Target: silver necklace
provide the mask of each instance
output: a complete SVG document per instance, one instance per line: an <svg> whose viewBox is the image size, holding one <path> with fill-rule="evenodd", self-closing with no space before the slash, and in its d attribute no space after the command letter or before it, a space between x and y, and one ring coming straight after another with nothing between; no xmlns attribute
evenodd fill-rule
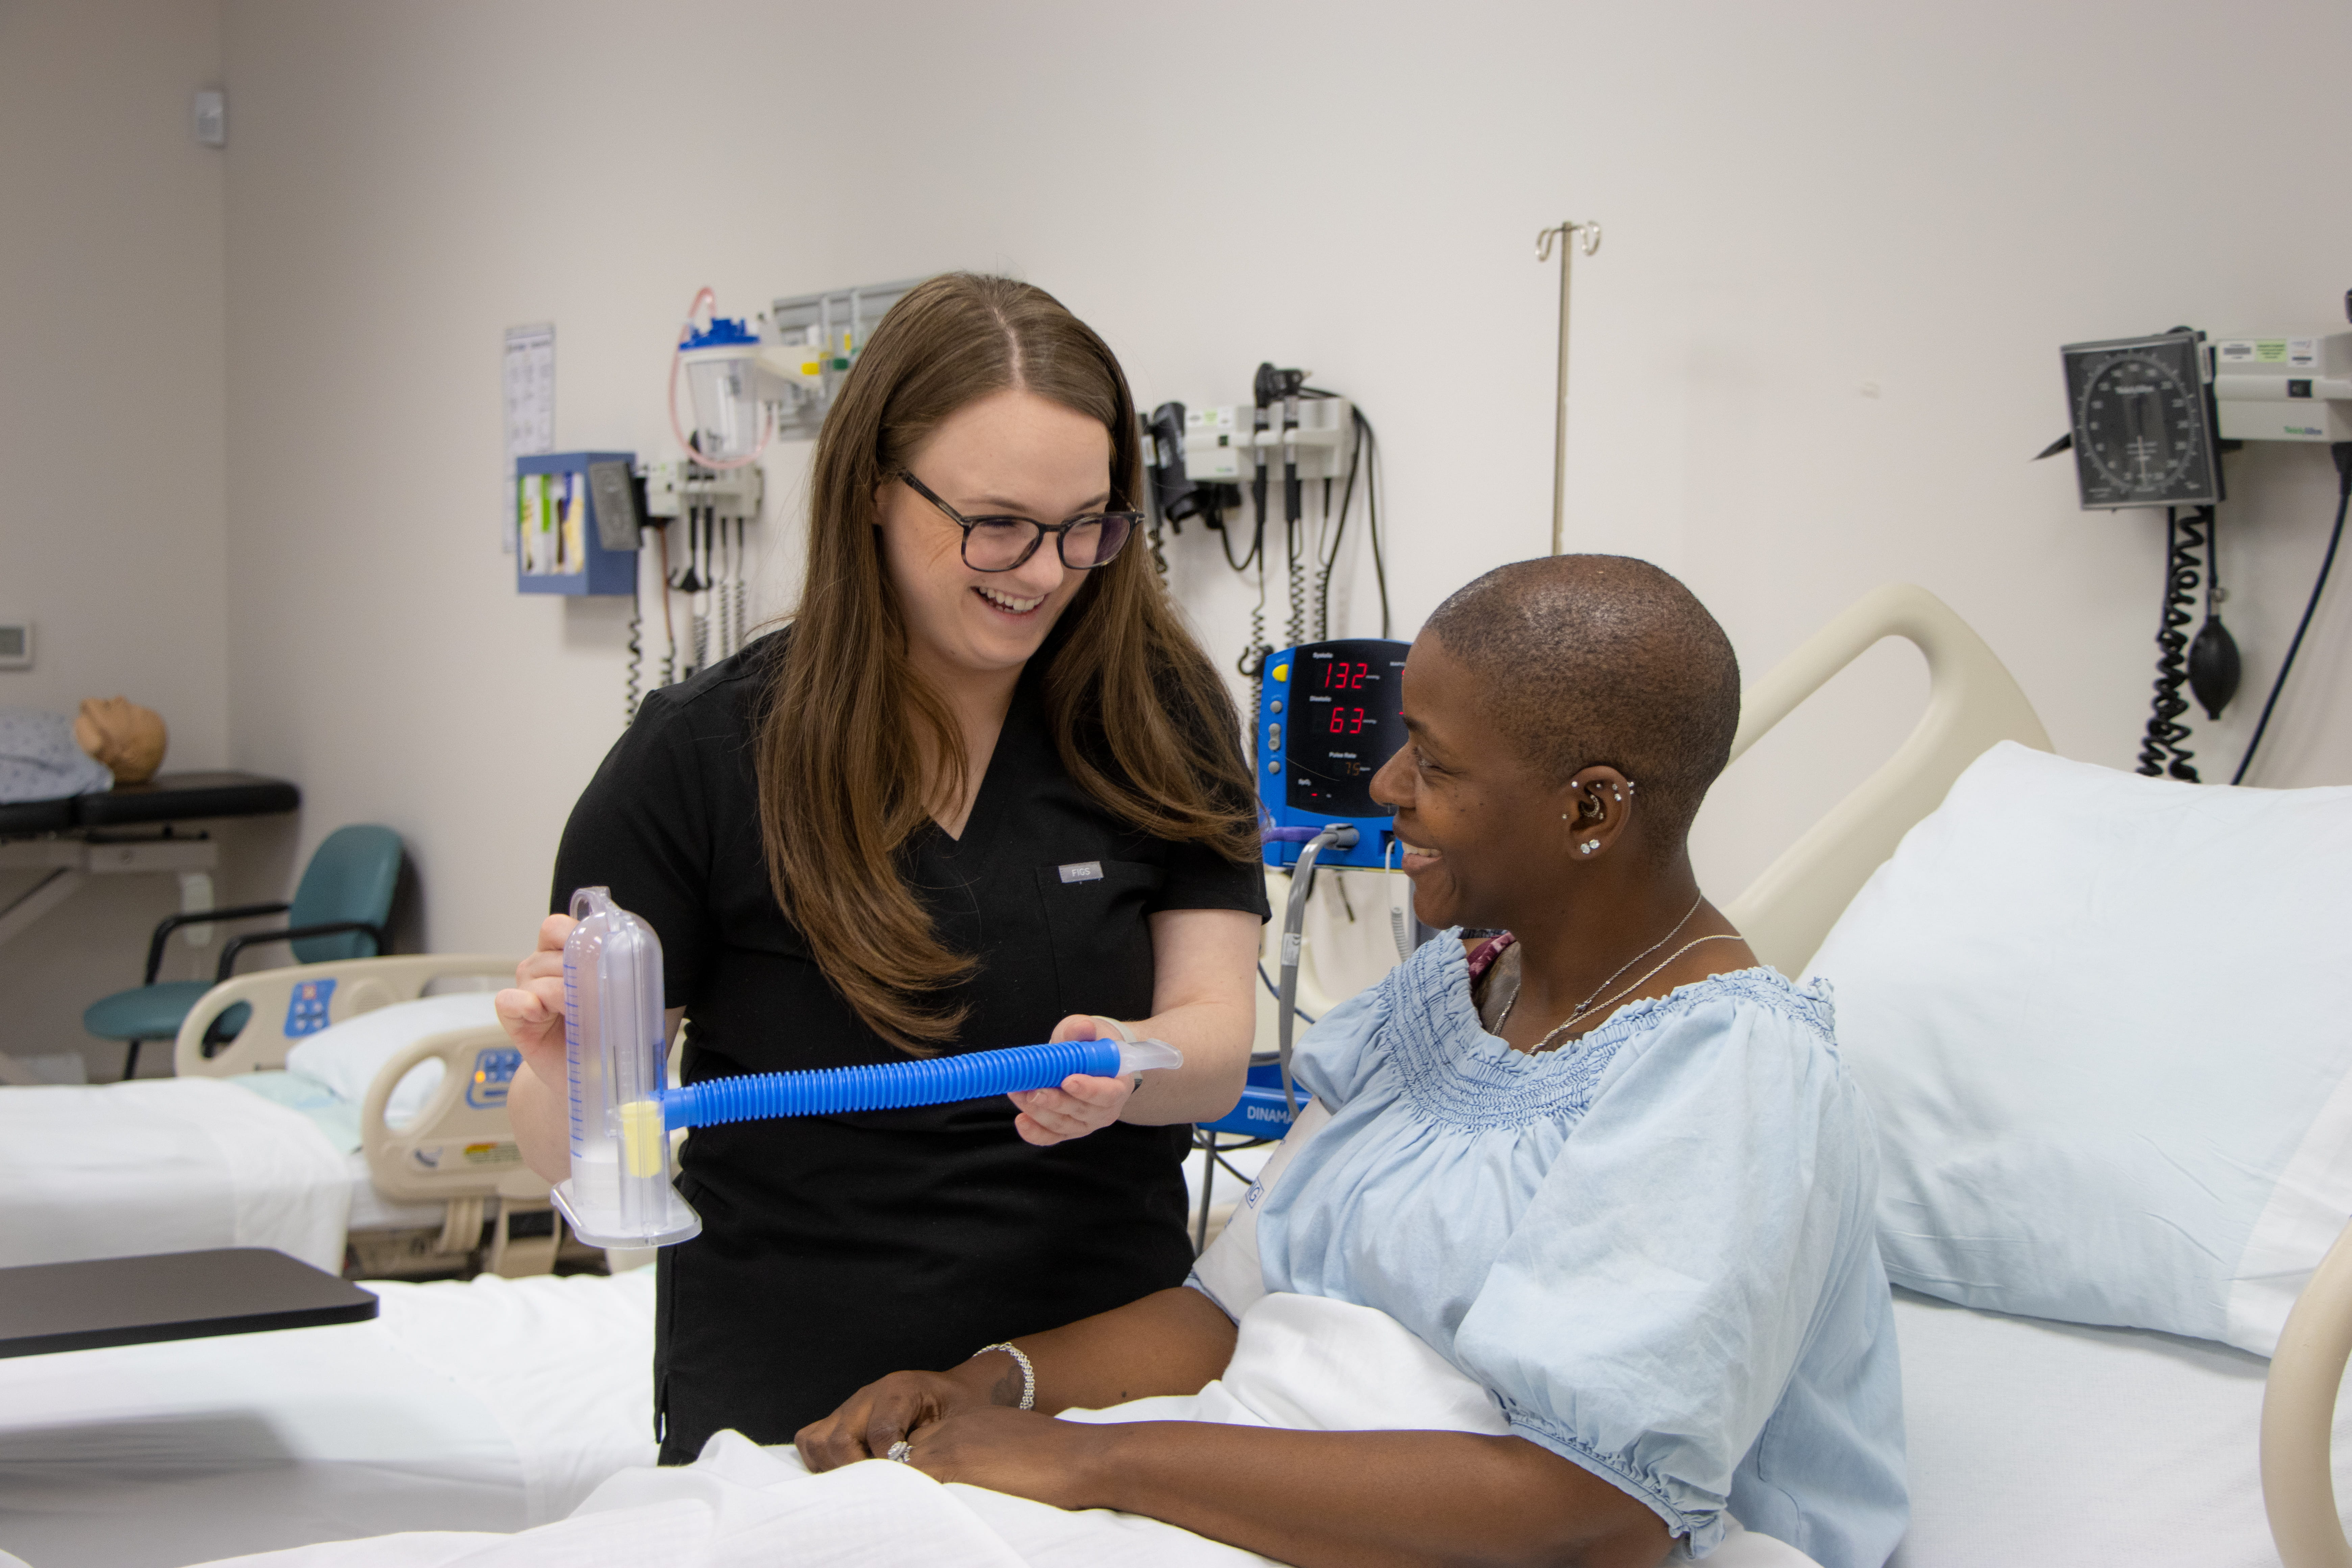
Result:
<svg viewBox="0 0 2352 1568"><path fill-rule="evenodd" d="M1589 1009L1596 997L1625 972L1665 945L1685 927L1704 901L1703 891L1684 916L1659 940L1627 961L1595 987L1571 1016L1571 1019L1580 1016ZM1520 994L1516 989L1497 1019L1495 1031L1499 1037Z"/></svg>
<svg viewBox="0 0 2352 1568"><path fill-rule="evenodd" d="M1609 1006L1639 989L1652 978L1692 949L1712 941L1742 940L1738 932L1711 934L1696 939L1685 944L1626 987L1600 1005L1580 1009L1540 1039L1527 1054L1541 1054L1560 1035L1585 1016Z"/></svg>

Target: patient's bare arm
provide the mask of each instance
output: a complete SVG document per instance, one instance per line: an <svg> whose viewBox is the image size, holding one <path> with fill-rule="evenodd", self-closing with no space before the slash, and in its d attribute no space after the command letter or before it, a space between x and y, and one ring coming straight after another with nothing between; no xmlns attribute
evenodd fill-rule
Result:
<svg viewBox="0 0 2352 1568"><path fill-rule="evenodd" d="M1141 1514L1305 1568L1444 1564L1576 1564L1585 1568L1655 1568L1673 1542L1660 1516L1622 1490L1525 1438L1446 1432L1307 1432L1190 1422L1083 1425L993 1407L955 1414L914 1433L910 1462L938 1479L978 1485L1070 1509L1104 1507Z"/></svg>
<svg viewBox="0 0 2352 1568"><path fill-rule="evenodd" d="M1626 1493L1530 1442L1516 1437L1437 1432L1307 1433L1179 1421L1104 1426L1055 1421L1050 1412L1104 1406L1150 1395L1194 1393L1224 1372L1235 1342L1234 1324L1198 1291L1161 1290L1121 1309L1017 1342L1037 1370L1035 1411L1016 1411L1023 1379L1012 1357L992 1352L947 1373L898 1373L870 1385L795 1439L804 1460L816 1471L886 1454L892 1443L911 1434L911 1462L940 1480L964 1481L1068 1508L1109 1507L1146 1515L1307 1568L1320 1564L1571 1563L1595 1568L1653 1568L1672 1543L1662 1520Z"/></svg>
<svg viewBox="0 0 2352 1568"><path fill-rule="evenodd" d="M1119 1309L1017 1342L1036 1369L1035 1411L1048 1414L1069 1408L1097 1408L1156 1394L1193 1394L1222 1373L1233 1352L1236 1329L1218 1308L1197 1291L1181 1288L1159 1291ZM891 1444L916 1428L955 1413L1017 1405L1024 1384L1019 1364L1003 1352L990 1352L947 1372L898 1372L862 1389L832 1415L801 1430L794 1440L806 1464L818 1472L887 1453Z"/></svg>

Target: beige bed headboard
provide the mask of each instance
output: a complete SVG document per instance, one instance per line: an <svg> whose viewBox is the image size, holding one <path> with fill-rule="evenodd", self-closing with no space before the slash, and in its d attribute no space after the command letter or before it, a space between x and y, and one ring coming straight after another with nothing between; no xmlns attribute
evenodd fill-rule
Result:
<svg viewBox="0 0 2352 1568"><path fill-rule="evenodd" d="M1988 646L1949 607L1920 586L1898 584L1875 588L1822 627L1743 693L1742 714L1731 753L1734 760L1861 654L1890 635L1911 640L1927 658L1930 687L1925 712L1897 752L1779 857L1724 910L1761 959L1792 977L1801 973L1843 910L1911 826L1937 808L1958 776L1986 750L2003 739L2050 751L2046 731L2021 690Z"/></svg>

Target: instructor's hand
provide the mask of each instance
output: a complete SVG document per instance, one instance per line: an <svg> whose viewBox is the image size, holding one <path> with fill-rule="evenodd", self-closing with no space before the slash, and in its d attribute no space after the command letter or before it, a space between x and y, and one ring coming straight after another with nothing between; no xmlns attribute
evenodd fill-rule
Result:
<svg viewBox="0 0 2352 1568"><path fill-rule="evenodd" d="M1058 1088L1014 1092L1008 1097L1021 1110L1014 1125L1021 1137L1034 1145L1046 1146L1087 1135L1117 1121L1135 1089L1135 1079L1072 1074ZM1076 1015L1064 1018L1050 1037L1055 1043L1106 1037L1101 1019L1092 1016Z"/></svg>
<svg viewBox="0 0 2352 1568"><path fill-rule="evenodd" d="M517 986L499 993L493 1002L501 1027L521 1052L528 1066L548 1085L562 1089L567 1083L563 983L563 949L577 922L568 915L550 914L540 926L537 950L517 965Z"/></svg>

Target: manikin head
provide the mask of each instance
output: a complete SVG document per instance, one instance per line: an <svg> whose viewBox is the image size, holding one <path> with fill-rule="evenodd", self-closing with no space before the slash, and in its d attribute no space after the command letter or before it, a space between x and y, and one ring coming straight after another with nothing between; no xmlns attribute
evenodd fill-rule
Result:
<svg viewBox="0 0 2352 1568"><path fill-rule="evenodd" d="M152 777L161 763L167 745L167 731L157 712L118 696L111 699L84 699L74 724L74 736L83 751L110 770L118 784L141 784Z"/></svg>
<svg viewBox="0 0 2352 1568"><path fill-rule="evenodd" d="M1486 574L1449 597L1414 642L1402 676L1403 714L1411 740L1374 778L1373 796L1393 809L1420 918L1430 924L1516 928L1536 912L1608 882L1612 891L1643 881L1686 875L1686 834L1707 789L1726 764L1739 710L1738 662L1721 627L1683 584L1658 567L1629 558L1581 554L1516 563Z"/></svg>

